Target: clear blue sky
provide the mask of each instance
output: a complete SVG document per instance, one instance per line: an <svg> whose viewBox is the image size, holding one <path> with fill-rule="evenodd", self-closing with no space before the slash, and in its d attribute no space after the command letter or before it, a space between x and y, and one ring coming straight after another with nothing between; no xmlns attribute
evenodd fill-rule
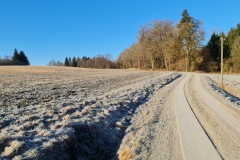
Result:
<svg viewBox="0 0 240 160"><path fill-rule="evenodd" d="M31 65L46 65L52 59L63 61L66 56L87 56L92 57L95 55L109 53L116 59L121 52L135 42L139 27L153 20L161 19L162 20L169 19L176 23L180 20L182 11L186 8L194 18L202 20L204 29L206 33L206 41L208 41L213 31L219 32L223 31L226 33L240 22L240 0L220 0L216 1L206 0L174 0L170 1L162 0L0 0L0 57L7 55L12 56L14 48L23 50L30 60Z"/></svg>

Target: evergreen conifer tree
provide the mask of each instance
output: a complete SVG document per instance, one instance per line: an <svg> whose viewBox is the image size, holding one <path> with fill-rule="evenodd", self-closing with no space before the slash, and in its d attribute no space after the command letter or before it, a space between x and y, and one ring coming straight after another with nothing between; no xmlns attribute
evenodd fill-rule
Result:
<svg viewBox="0 0 240 160"><path fill-rule="evenodd" d="M72 60L70 56L68 59L68 66L71 66L72 64Z"/></svg>
<svg viewBox="0 0 240 160"><path fill-rule="evenodd" d="M28 59L23 51L20 51L18 61L23 62L25 66L26 65L30 65L29 61L28 60Z"/></svg>
<svg viewBox="0 0 240 160"><path fill-rule="evenodd" d="M204 33L202 29L201 28L201 23L199 20L195 20L194 18L190 16L187 10L185 9L182 14L182 17L179 24L178 23L179 35L178 42L181 49L181 53L183 53L185 58L185 66L186 72L191 71L196 67L197 52L201 47L201 42L204 38Z"/></svg>
<svg viewBox="0 0 240 160"><path fill-rule="evenodd" d="M72 62L72 67L77 67L78 63L76 57L73 57Z"/></svg>
<svg viewBox="0 0 240 160"><path fill-rule="evenodd" d="M69 62L67 56L65 59L64 66L69 66Z"/></svg>
<svg viewBox="0 0 240 160"><path fill-rule="evenodd" d="M17 50L18 49L14 49L14 53L12 59L12 60L15 64L19 59L19 54Z"/></svg>

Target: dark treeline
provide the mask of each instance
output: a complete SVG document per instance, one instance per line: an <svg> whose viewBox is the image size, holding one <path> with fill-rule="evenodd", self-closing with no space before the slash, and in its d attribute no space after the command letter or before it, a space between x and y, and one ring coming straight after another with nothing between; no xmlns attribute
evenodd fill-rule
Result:
<svg viewBox="0 0 240 160"><path fill-rule="evenodd" d="M224 33L219 33L221 34L214 33L212 34L210 39L206 46L204 48L203 52L209 56L210 61L212 65L212 71L220 71L220 67L221 63L220 55L221 47L220 38L223 37L224 41L223 49L224 53L223 55L224 59L224 71L231 73L234 72L232 73L240 72L240 24L237 24L236 28L231 28L231 29L226 36ZM206 63L207 65L207 60Z"/></svg>
<svg viewBox="0 0 240 160"><path fill-rule="evenodd" d="M120 68L137 68L144 69L148 68L157 69L170 70L189 71L193 71L216 72L220 70L220 51L221 46L220 39L222 36L224 39L224 70L227 72L240 72L240 24L238 24L236 28L232 28L228 34L220 33L221 34L213 33L208 43L203 47L202 42L204 39L204 33L201 21L194 18L189 14L187 10L183 10L182 17L178 23L175 26L172 21L168 20L163 21L159 20L155 21L140 28L137 42L122 52L118 58L118 63Z"/></svg>
<svg viewBox="0 0 240 160"><path fill-rule="evenodd" d="M23 51L21 51L18 53L17 49L15 49L12 57L8 57L0 58L0 65L30 65L30 63L27 57Z"/></svg>
<svg viewBox="0 0 240 160"><path fill-rule="evenodd" d="M78 57L66 57L63 65L66 66L76 67L87 68L94 68L103 69L118 68L116 62L113 62L111 59L112 56L110 54L106 54L104 55L99 55L92 58L84 56L82 58Z"/></svg>
<svg viewBox="0 0 240 160"><path fill-rule="evenodd" d="M106 54L102 55L98 55L92 58L85 56L81 57L83 58L77 57L66 57L64 63L60 62L61 61L52 60L47 64L50 66L61 66L74 67L89 68L106 69L115 68L119 68L119 66L116 61L111 60L112 58L113 57L109 54Z"/></svg>

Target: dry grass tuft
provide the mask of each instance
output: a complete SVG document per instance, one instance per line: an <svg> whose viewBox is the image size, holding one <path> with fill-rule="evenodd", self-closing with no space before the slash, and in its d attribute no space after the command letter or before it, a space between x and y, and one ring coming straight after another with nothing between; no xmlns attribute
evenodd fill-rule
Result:
<svg viewBox="0 0 240 160"><path fill-rule="evenodd" d="M121 151L118 156L118 159L121 160L129 160L133 158L132 153L129 149L124 149L126 150Z"/></svg>
<svg viewBox="0 0 240 160"><path fill-rule="evenodd" d="M62 119L66 121L69 120L71 120L71 118L69 114L65 115Z"/></svg>
<svg viewBox="0 0 240 160"><path fill-rule="evenodd" d="M48 137L52 135L52 132L49 130L41 130L37 135L39 136Z"/></svg>
<svg viewBox="0 0 240 160"><path fill-rule="evenodd" d="M37 159L37 158L39 155L39 153L37 149L31 149L27 151L23 154L28 158L26 159Z"/></svg>
<svg viewBox="0 0 240 160"><path fill-rule="evenodd" d="M12 159L15 160L22 160L23 159L21 155L17 155L19 156L16 156Z"/></svg>
<svg viewBox="0 0 240 160"><path fill-rule="evenodd" d="M236 97L240 98L240 94L236 92L233 88L227 85L223 85L219 83L218 82L217 86L222 89L235 96Z"/></svg>
<svg viewBox="0 0 240 160"><path fill-rule="evenodd" d="M3 153L1 154L4 156L8 156L13 155L13 154L18 152L19 149L23 147L24 143L16 140L14 141L12 141L9 147L5 147L5 149Z"/></svg>

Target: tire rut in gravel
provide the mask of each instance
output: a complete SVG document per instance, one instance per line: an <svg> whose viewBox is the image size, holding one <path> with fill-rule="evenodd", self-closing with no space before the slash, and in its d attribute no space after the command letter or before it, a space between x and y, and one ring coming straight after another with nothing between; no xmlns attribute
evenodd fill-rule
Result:
<svg viewBox="0 0 240 160"><path fill-rule="evenodd" d="M206 132L223 159L229 159L231 160L240 159L240 151L239 153L240 145L240 134L235 130L210 107L209 108L209 104L204 101L201 97L200 93L193 84L195 76L189 82L186 86L187 95L188 99L191 104L193 110L202 126ZM205 85L208 83L204 83Z"/></svg>

